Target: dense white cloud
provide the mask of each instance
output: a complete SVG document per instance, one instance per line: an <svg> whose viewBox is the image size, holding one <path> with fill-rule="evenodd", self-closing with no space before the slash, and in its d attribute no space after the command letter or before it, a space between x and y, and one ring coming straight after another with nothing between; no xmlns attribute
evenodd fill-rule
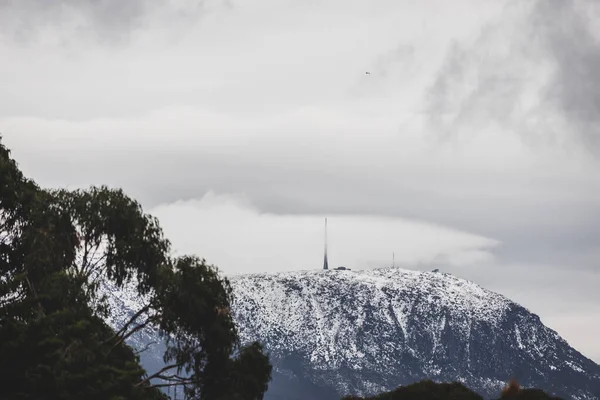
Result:
<svg viewBox="0 0 600 400"><path fill-rule="evenodd" d="M209 193L201 199L174 203L156 207L151 212L160 219L167 236L173 240L175 251L180 254L198 254L220 267L225 273L270 272L321 268L323 263L324 229L324 216L298 215L280 215L268 213L261 213L241 196L225 196ZM494 240L430 224L403 219L361 216L336 215L329 218L328 231L328 253L332 268L341 265L354 269L389 266L395 252L397 265L426 265L441 264L465 267L484 264L493 258L489 251L499 243Z"/></svg>

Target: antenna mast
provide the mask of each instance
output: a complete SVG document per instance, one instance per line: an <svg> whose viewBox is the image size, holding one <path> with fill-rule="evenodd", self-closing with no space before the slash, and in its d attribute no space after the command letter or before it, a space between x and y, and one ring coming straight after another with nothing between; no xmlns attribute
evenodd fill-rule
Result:
<svg viewBox="0 0 600 400"><path fill-rule="evenodd" d="M395 267L395 253L393 253L393 262L392 267Z"/></svg>
<svg viewBox="0 0 600 400"><path fill-rule="evenodd" d="M327 249L327 218L325 218L325 225L324 244L324 263L323 268L324 270L328 270L328 266Z"/></svg>

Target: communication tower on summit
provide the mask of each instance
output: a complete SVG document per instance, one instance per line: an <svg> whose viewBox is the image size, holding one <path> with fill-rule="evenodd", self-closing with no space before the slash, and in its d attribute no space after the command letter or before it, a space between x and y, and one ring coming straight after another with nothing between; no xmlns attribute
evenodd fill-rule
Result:
<svg viewBox="0 0 600 400"><path fill-rule="evenodd" d="M325 218L325 225L324 244L324 263L323 268L324 270L328 270L329 269L328 267L327 248L327 218Z"/></svg>

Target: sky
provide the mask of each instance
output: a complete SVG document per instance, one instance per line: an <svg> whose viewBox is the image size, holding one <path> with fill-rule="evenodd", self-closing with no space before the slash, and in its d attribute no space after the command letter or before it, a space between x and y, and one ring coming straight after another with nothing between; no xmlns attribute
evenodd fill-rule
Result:
<svg viewBox="0 0 600 400"><path fill-rule="evenodd" d="M122 188L142 203L146 211L158 217L177 254L196 253L228 274L321 268L323 260L323 221L329 217L329 265L363 269L394 265L419 270L438 268L475 282L523 304L587 356L600 363L600 191L600 3L593 1L365 0L204 0L0 0L0 133L24 172L43 186L75 188L104 184Z"/></svg>

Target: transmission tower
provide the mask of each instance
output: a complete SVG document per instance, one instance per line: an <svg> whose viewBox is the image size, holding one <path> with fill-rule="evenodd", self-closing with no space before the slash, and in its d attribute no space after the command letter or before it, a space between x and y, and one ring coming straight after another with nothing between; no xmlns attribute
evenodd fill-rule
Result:
<svg viewBox="0 0 600 400"><path fill-rule="evenodd" d="M327 249L327 218L325 218L325 225L324 244L324 263L323 268L324 270L328 270L328 266Z"/></svg>

